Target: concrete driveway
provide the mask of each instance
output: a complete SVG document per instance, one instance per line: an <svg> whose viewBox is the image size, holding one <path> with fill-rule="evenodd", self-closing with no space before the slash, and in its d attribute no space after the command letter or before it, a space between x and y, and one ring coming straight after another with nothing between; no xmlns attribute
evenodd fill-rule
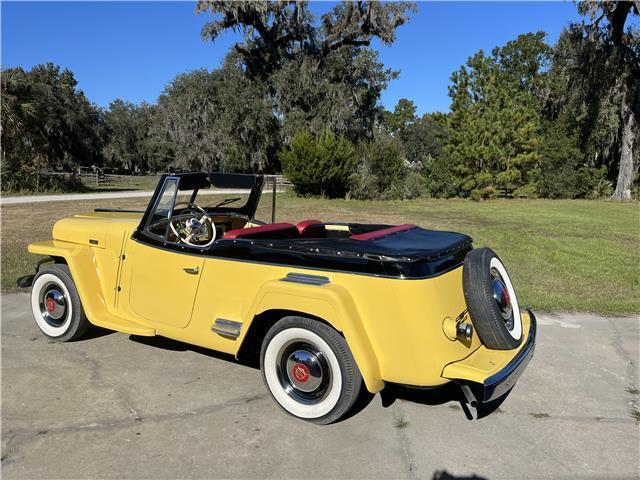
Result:
<svg viewBox="0 0 640 480"><path fill-rule="evenodd" d="M637 478L639 474L638 376L639 318L605 318L588 315L541 315L536 355L516 387L498 408L480 420L467 420L453 390L418 394L402 390L385 395L385 407L379 394L362 412L341 423L321 428L284 415L267 394L258 370L219 355L161 338L143 338L101 331L86 340L65 344L51 342L40 334L29 312L27 294L3 294L2 298L2 478L421 478L436 479L595 478Z"/></svg>

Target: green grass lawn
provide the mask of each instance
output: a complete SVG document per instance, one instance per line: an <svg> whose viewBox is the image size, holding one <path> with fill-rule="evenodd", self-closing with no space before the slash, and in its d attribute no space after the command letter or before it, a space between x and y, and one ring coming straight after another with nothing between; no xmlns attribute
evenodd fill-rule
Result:
<svg viewBox="0 0 640 480"><path fill-rule="evenodd" d="M604 314L623 315L640 313L640 203L618 203L603 201L499 200L475 203L467 200L425 200L380 202L344 200L305 199L286 194L278 200L277 220L294 222L310 218L324 220L391 223L414 223L426 228L459 231L473 236L475 246L489 246L498 253L511 273L521 304L545 311L588 311ZM14 288L16 276L33 272L34 258L26 252L26 245L32 241L48 239L54 221L66 215L91 210L96 207L139 208L147 204L145 199L116 200L2 206L2 287L4 291ZM257 218L270 219L270 198L264 198Z"/></svg>

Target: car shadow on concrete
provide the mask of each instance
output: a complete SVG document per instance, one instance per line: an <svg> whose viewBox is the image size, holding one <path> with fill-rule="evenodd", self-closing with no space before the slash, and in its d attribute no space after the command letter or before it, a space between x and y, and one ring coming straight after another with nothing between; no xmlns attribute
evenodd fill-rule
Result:
<svg viewBox="0 0 640 480"><path fill-rule="evenodd" d="M397 399L423 405L440 405L451 403L452 408L460 408L469 420L484 418L494 412L499 411L499 407L509 395L510 391L501 397L491 402L479 404L477 408L470 407L459 385L452 381L440 387L432 388L415 388L394 384L387 384L380 394L383 407L389 408ZM202 355L255 369L260 369L259 358L255 356L240 360L231 355L160 336L153 337L130 335L129 339L134 342L156 348L172 351L191 351ZM363 410L373 400L374 396L365 390L364 385L355 406L339 421L344 421ZM444 477L443 479L454 477Z"/></svg>
<svg viewBox="0 0 640 480"><path fill-rule="evenodd" d="M149 346L166 350L183 352L190 351L206 356L249 367L255 369L260 369L259 358L251 358L240 360L236 359L233 355L197 346L160 336L152 336L154 337L144 336L130 335L129 339L134 342Z"/></svg>
<svg viewBox="0 0 640 480"><path fill-rule="evenodd" d="M389 407L398 399L422 405L440 405L449 404L453 408L458 408L458 406L469 420L479 420L495 412L500 412L499 408L509 395L510 391L498 398L490 402L485 403L481 403L475 408L469 405L459 385L454 382L450 382L442 386L433 388L417 388L394 384L387 384L385 388L381 391L382 407Z"/></svg>
<svg viewBox="0 0 640 480"><path fill-rule="evenodd" d="M435 471L432 477L432 480L489 480L485 477L479 476L474 474L468 475L459 476L451 474L446 471Z"/></svg>
<svg viewBox="0 0 640 480"><path fill-rule="evenodd" d="M116 331L102 328L94 325L90 325L89 329L79 338L71 341L75 343L79 343L91 340L116 333Z"/></svg>

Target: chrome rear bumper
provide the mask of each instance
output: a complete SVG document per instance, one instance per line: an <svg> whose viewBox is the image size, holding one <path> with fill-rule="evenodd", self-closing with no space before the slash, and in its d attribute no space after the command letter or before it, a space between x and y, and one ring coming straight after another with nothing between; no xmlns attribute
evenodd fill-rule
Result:
<svg viewBox="0 0 640 480"><path fill-rule="evenodd" d="M531 310L527 310L531 320L531 324L526 342L522 349L518 353L503 369L488 378L481 384L473 382L459 381L463 391L468 401L473 407L480 403L485 403L490 402L504 395L513 387L528 365L534 354L537 328L537 321L535 316Z"/></svg>

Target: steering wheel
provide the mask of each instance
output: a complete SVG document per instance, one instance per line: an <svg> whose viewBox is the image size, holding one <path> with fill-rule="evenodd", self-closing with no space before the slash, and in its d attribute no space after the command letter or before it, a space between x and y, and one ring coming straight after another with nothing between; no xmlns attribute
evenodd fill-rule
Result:
<svg viewBox="0 0 640 480"><path fill-rule="evenodd" d="M180 202L174 205L174 210L181 205L185 205L185 207L179 214L172 217L169 223L171 229L181 242L187 245L200 248L205 248L210 246L216 240L216 229L213 221L204 209L194 203L184 202Z"/></svg>

